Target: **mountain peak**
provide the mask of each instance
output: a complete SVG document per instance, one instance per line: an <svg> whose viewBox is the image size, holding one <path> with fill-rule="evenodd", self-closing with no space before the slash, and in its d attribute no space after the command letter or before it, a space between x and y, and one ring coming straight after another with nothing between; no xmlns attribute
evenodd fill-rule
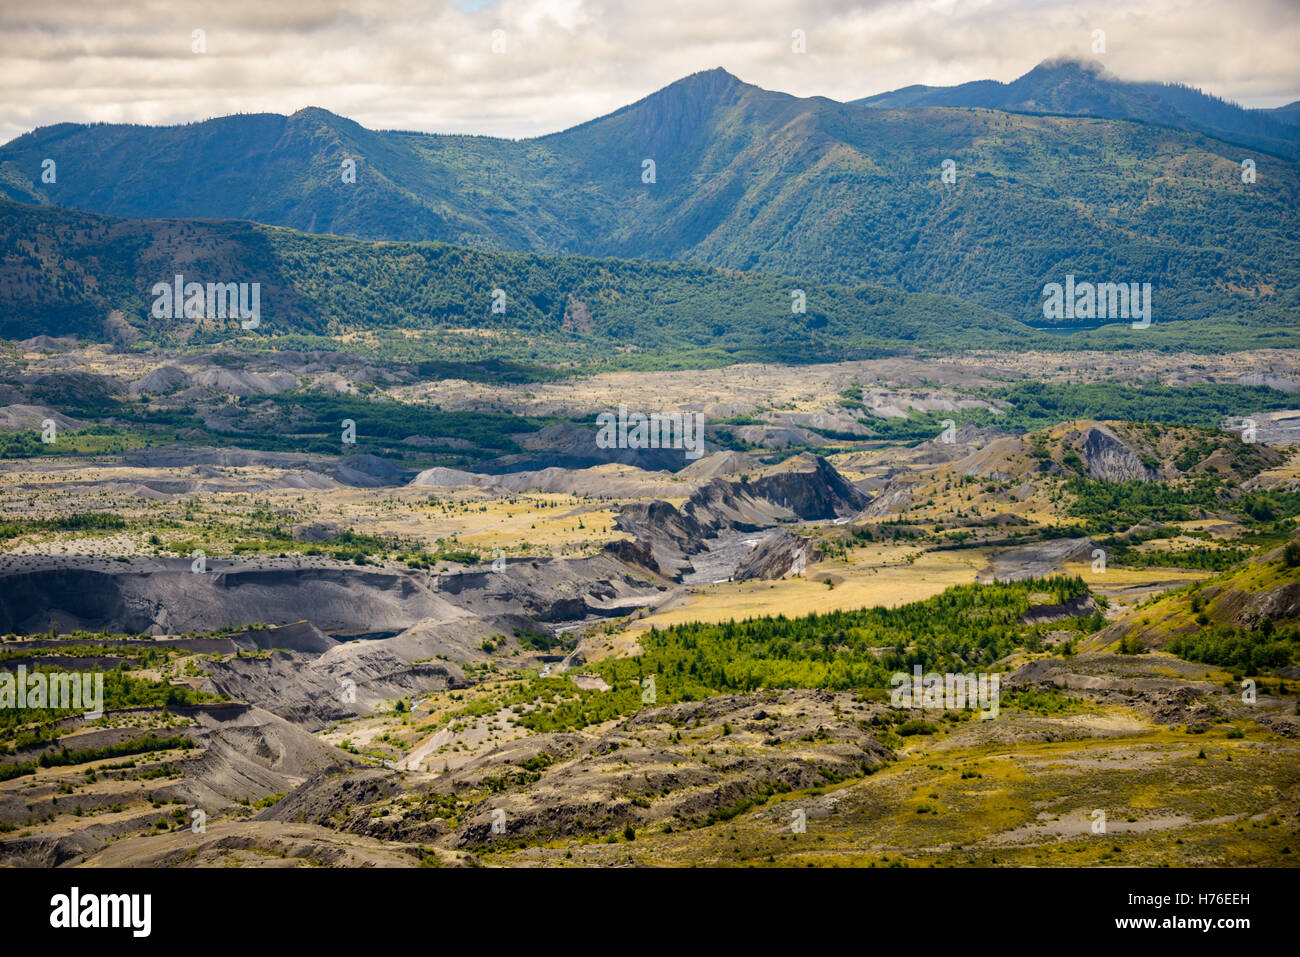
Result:
<svg viewBox="0 0 1300 957"><path fill-rule="evenodd" d="M1073 55L1063 54L1043 60L1024 76L1051 72L1069 75L1069 74L1086 73L1098 78L1103 77L1113 79L1100 61Z"/></svg>
<svg viewBox="0 0 1300 957"><path fill-rule="evenodd" d="M1141 121L1205 134L1222 140L1292 158L1300 156L1300 122L1290 107L1272 111L1250 110L1179 83L1126 80L1116 76L1097 61L1076 55L1063 55L1046 59L1010 83L982 79L951 87L912 86L860 99L855 104L874 108L901 109L932 107L980 108Z"/></svg>
<svg viewBox="0 0 1300 957"><path fill-rule="evenodd" d="M741 80L721 66L709 69L697 71L684 77L676 82L681 83L696 81L727 82L737 84L743 84Z"/></svg>
<svg viewBox="0 0 1300 957"><path fill-rule="evenodd" d="M720 66L688 75L615 112L554 135L564 135L602 127L611 122L620 124L637 139L665 146L678 143L709 126L718 110L735 105L746 93L760 89L742 81Z"/></svg>
<svg viewBox="0 0 1300 957"><path fill-rule="evenodd" d="M1098 61L1069 56L1047 59L1004 87L1007 106L1033 107L1066 112L1089 112L1100 107L1099 97L1108 98L1118 95L1129 86L1109 72Z"/></svg>
<svg viewBox="0 0 1300 957"><path fill-rule="evenodd" d="M314 119L328 122L333 121L343 120L347 119L324 108L313 106L307 106L297 110L289 116L290 118L297 119Z"/></svg>
<svg viewBox="0 0 1300 957"><path fill-rule="evenodd" d="M711 69L692 73L672 83L651 95L652 97L674 91L694 97L709 99L716 99L750 86L723 68L716 67Z"/></svg>

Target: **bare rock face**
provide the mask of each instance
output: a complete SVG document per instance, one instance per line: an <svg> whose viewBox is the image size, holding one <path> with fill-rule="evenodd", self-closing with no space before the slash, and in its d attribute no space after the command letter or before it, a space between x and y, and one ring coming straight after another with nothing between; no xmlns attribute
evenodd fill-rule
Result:
<svg viewBox="0 0 1300 957"><path fill-rule="evenodd" d="M1093 425L1077 434L1076 446L1091 478L1111 482L1136 480L1146 482L1155 480L1158 476L1143 463L1138 453L1128 446L1111 430L1103 426Z"/></svg>
<svg viewBox="0 0 1300 957"><path fill-rule="evenodd" d="M820 557L820 553L814 552L803 538L783 529L769 536L751 550L740 562L732 576L737 580L763 579L768 580L783 578L787 575L800 573L803 567Z"/></svg>
<svg viewBox="0 0 1300 957"><path fill-rule="evenodd" d="M0 432L11 432L43 429L46 420L53 420L57 429L65 431L80 428L85 424L62 414L48 407L33 405L14 404L0 407Z"/></svg>
<svg viewBox="0 0 1300 957"><path fill-rule="evenodd" d="M1061 571L1066 562L1080 560L1090 557L1095 546L1091 539L1084 537L1023 544L998 550L990 556L989 564L977 574L977 581L982 582L1022 580L1028 578L1047 576Z"/></svg>
<svg viewBox="0 0 1300 957"><path fill-rule="evenodd" d="M507 618L518 618L517 626L531 621L556 622L627 615L658 598L661 584L642 551L634 567L607 552L581 559L511 561L500 575L486 566L440 574L393 565L360 567L323 559L212 559L205 574L194 574L186 559L141 558L123 562L79 556L53 556L0 574L0 632L35 633L57 628L136 633L177 634L260 623L294 628L283 640L313 646L294 649L318 651L315 630L346 636L370 636L383 632L398 633L424 622L472 624L490 634ZM290 647L269 638L269 647Z"/></svg>
<svg viewBox="0 0 1300 957"><path fill-rule="evenodd" d="M129 386L131 394L158 395L171 395L186 389L192 398L198 398L205 392L220 395L250 396L279 393L298 386L298 378L287 372L278 369L267 373L219 367L201 367L192 372L173 364L163 364Z"/></svg>
<svg viewBox="0 0 1300 957"><path fill-rule="evenodd" d="M677 477L688 481L707 480L724 477L739 477L743 475L760 471L762 467L756 458L745 453L727 450L715 453L690 464L677 473Z"/></svg>
<svg viewBox="0 0 1300 957"><path fill-rule="evenodd" d="M753 446L764 449L781 449L793 447L813 447L831 444L829 440L816 433L797 426L757 425L733 427L732 433L735 437Z"/></svg>
<svg viewBox="0 0 1300 957"><path fill-rule="evenodd" d="M350 814L354 807L394 796L402 782L396 774L379 769L338 763L319 770L283 800L261 812L256 819L266 821L307 821L324 825L329 825L334 817Z"/></svg>
<svg viewBox="0 0 1300 957"><path fill-rule="evenodd" d="M131 346L140 336L140 332L128 323L123 313L117 310L112 310L104 320L102 326L104 336L107 341L115 343L121 346Z"/></svg>
<svg viewBox="0 0 1300 957"><path fill-rule="evenodd" d="M646 504L638 503L624 506L620 511L614 527L633 535L637 544L648 550L657 568L666 576L677 578L690 567L689 555L703 548L703 540L711 535L711 531L701 526L694 516L664 501L655 501Z"/></svg>
<svg viewBox="0 0 1300 957"><path fill-rule="evenodd" d="M1266 616L1276 620L1289 620L1300 617L1300 583L1292 583L1286 586L1270 591L1257 606L1251 606L1251 612L1258 611L1261 618Z"/></svg>
<svg viewBox="0 0 1300 957"><path fill-rule="evenodd" d="M116 839L152 830L164 804L178 802L213 813L239 802L291 791L328 767L353 768L359 761L323 742L305 730L265 710L242 702L218 702L193 706L173 705L163 713L180 725L149 726L160 719L159 709L144 707L108 713L142 722L144 726L97 728L80 715L62 720L59 728L65 735L22 755L25 760L66 748L98 748L151 735L182 737L189 742L180 749L167 751L163 766L180 772L143 779L132 806L130 783L139 775L136 763L162 756L140 757L126 765L97 768L98 784L88 782L80 794L64 796L56 781L31 779L21 798L12 792L0 797L0 823L14 825L35 816L58 815L76 807L76 827L67 834L42 834L0 842L0 866L55 866L78 863ZM108 813L127 803L127 815ZM167 864L186 858L189 847Z"/></svg>
<svg viewBox="0 0 1300 957"><path fill-rule="evenodd" d="M388 460L369 454L356 454L341 459L330 475L345 484L357 487L378 487L406 484L413 476L412 472Z"/></svg>
<svg viewBox="0 0 1300 957"><path fill-rule="evenodd" d="M250 629L230 635L231 639L239 646L246 649L269 650L275 649L311 653L324 653L336 645L338 641L326 635L311 622L305 620L277 627Z"/></svg>
<svg viewBox="0 0 1300 957"><path fill-rule="evenodd" d="M1220 597L1218 607L1229 614L1232 622L1243 627L1254 630L1265 618L1275 622L1291 621L1300 617L1300 582L1291 582L1284 585L1255 592L1248 592L1235 590Z"/></svg>
<svg viewBox="0 0 1300 957"><path fill-rule="evenodd" d="M17 345L19 349L25 352L64 352L76 348L78 338L75 334L56 337L42 334L34 337L19 341Z"/></svg>
<svg viewBox="0 0 1300 957"><path fill-rule="evenodd" d="M1091 594L1082 594L1066 602L1058 604L1043 604L1031 606L1020 619L1020 623L1030 625L1047 623L1084 616L1090 614L1099 608Z"/></svg>
<svg viewBox="0 0 1300 957"><path fill-rule="evenodd" d="M405 485L417 474L396 462L366 453L343 456L182 445L131 450L120 459L124 465L148 469L197 469L212 473L209 467L226 469L256 467L283 470L285 476L279 487L308 488L323 488L341 485L364 488ZM180 486L168 489L168 494L178 494L191 489Z"/></svg>
<svg viewBox="0 0 1300 957"><path fill-rule="evenodd" d="M441 663L414 664L384 647L382 642L358 642L318 657L275 650L269 659L232 658L203 664L207 674L203 688L236 700L250 702L308 730L317 731L338 720L367 713L392 699L466 685L461 671L453 665Z"/></svg>
<svg viewBox="0 0 1300 957"><path fill-rule="evenodd" d="M182 369L176 365L164 364L155 369L129 387L130 393L134 395L168 395L190 386L190 376Z"/></svg>
<svg viewBox="0 0 1300 957"><path fill-rule="evenodd" d="M253 791L260 794L283 792L325 767L351 759L284 718L261 708L238 703L220 704L173 709L194 721L196 726L186 732L204 752L185 768L188 772L184 781L169 788L167 792L209 806L235 800Z"/></svg>
<svg viewBox="0 0 1300 957"><path fill-rule="evenodd" d="M643 568L657 575L661 574L661 570L655 560L649 545L639 541L617 540L609 543L604 547L604 551L610 554L618 560L630 566Z"/></svg>
<svg viewBox="0 0 1300 957"><path fill-rule="evenodd" d="M913 499L913 491L910 483L906 484L894 482L888 485L862 512L860 518L870 518L885 517L904 512L911 507Z"/></svg>
<svg viewBox="0 0 1300 957"><path fill-rule="evenodd" d="M826 520L854 514L867 506L871 500L842 476L822 457L805 452L767 470L745 485L744 489L752 496L789 509L793 517L804 520Z"/></svg>
<svg viewBox="0 0 1300 957"><path fill-rule="evenodd" d="M212 560L205 574L193 574L188 559L145 559L120 563L103 559L73 557L45 559L42 566L14 571L0 577L0 630L24 634L55 626L132 633L150 632L183 633L226 627L241 627L254 622L288 624L310 618L318 627L334 633L358 634L381 630L400 630L423 618L449 619L458 612L421 574L405 568L361 568L327 562L298 566L287 560Z"/></svg>
<svg viewBox="0 0 1300 957"><path fill-rule="evenodd" d="M690 557L708 550L708 542L727 532L761 531L786 520L827 520L854 515L867 506L871 499L851 484L822 457L806 453L766 469L752 479L734 481L716 478L697 489L679 509L663 501L623 506L615 527L633 535L637 542L649 548L662 575L676 579L691 568Z"/></svg>

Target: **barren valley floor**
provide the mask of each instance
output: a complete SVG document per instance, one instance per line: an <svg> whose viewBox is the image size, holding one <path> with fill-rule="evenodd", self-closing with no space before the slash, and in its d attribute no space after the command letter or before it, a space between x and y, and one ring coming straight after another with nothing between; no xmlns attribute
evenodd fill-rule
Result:
<svg viewBox="0 0 1300 957"><path fill-rule="evenodd" d="M625 372L521 383L422 378L409 366L350 352L150 355L54 340L23 343L3 360L0 440L0 670L103 673L104 716L10 708L0 731L0 863L23 866L596 865L962 866L967 865L1291 865L1300 853L1300 575L1297 359L1285 349L1223 355L1042 353L880 359L805 367L742 365L707 371ZM596 414L619 407L704 412L707 451L603 449L594 440ZM999 675L998 710L893 706L890 674L923 671ZM33 439L52 419L55 440Z"/></svg>

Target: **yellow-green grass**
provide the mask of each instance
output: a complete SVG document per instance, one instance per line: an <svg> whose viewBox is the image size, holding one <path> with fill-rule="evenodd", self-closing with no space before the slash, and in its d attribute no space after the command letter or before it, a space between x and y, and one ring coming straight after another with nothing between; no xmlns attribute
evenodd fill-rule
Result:
<svg viewBox="0 0 1300 957"><path fill-rule="evenodd" d="M1192 736L1179 728L1152 725L1122 708L1100 708L1096 714L1118 713L1133 732L1115 731L1077 740L971 740L962 744L963 733L914 746L880 773L832 787L781 795L727 822L689 831L638 833L636 841L570 847L573 858L545 855L548 862L605 863L626 859L641 864L780 866L1159 866L1163 865L1288 866L1300 861L1300 745L1243 722L1241 739L1226 738L1227 727ZM796 807L806 812L806 833L794 834L790 827ZM1105 811L1106 831L1094 832L1094 811ZM535 850L505 856L519 864Z"/></svg>

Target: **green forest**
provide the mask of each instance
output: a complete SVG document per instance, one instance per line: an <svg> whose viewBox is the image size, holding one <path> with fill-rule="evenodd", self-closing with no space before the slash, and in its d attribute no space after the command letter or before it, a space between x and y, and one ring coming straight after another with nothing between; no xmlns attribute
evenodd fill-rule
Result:
<svg viewBox="0 0 1300 957"><path fill-rule="evenodd" d="M577 691L565 677L528 679L507 693L506 703L540 702L538 707L521 715L519 722L535 732L579 728L645 708L646 679L654 677L654 704L702 700L715 694L751 692L763 688L816 688L864 691L887 688L893 674L921 665L926 672L978 673L1018 648L1039 649L1045 627L1085 634L1102 627L1100 613L1054 623L1050 626L1021 624L1020 620L1033 605L1062 603L1088 592L1077 577L1053 576L1046 578L953 587L932 598L894 608L875 607L794 618L775 616L716 624L688 623L646 632L640 637L641 655L601 661L593 667L611 687L611 691ZM483 700L463 713L486 713L503 703Z"/></svg>

